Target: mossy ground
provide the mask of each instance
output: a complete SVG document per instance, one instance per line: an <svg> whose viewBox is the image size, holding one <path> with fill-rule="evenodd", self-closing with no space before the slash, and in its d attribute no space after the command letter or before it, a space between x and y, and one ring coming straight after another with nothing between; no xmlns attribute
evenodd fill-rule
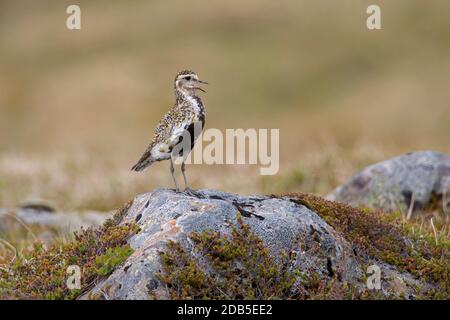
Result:
<svg viewBox="0 0 450 320"><path fill-rule="evenodd" d="M161 253L162 263L162 272L156 276L166 285L171 299L381 299L390 297L380 292L371 291L340 280L338 275L326 276L310 270L300 270L294 266L295 254L289 250L282 252L279 259L274 259L262 241L238 215L236 226L232 227L231 237L215 231L207 230L200 233L193 232L190 237L194 244L193 254L189 253L179 243L171 241L167 243L167 250Z"/></svg>
<svg viewBox="0 0 450 320"><path fill-rule="evenodd" d="M172 299L381 299L402 298L401 294L369 290L343 281L336 275L326 278L319 274L293 268L291 252L283 252L277 262L268 254L268 250L263 243L238 216L236 226L232 228L231 237L209 230L189 235L194 244L194 255L187 253L179 243L169 242L166 250L162 255L163 270L158 277L166 284ZM409 272L425 285L415 288L415 298L424 299L448 299L450 295L450 259L449 242L443 238L437 242L433 236L426 232L419 233L410 231L412 224L405 222L398 216L362 208L358 208L326 200L317 196L297 193L284 196L297 203L306 206L317 213L352 244L358 260L363 265L369 262L382 261L395 267L401 272Z"/></svg>
<svg viewBox="0 0 450 320"><path fill-rule="evenodd" d="M355 250L373 259L378 259L396 267L400 271L405 271L411 273L419 279L434 284L438 289L423 293L423 298L433 298L448 299L450 295L450 241L445 237L438 238L433 234L424 230L418 232L415 224L404 220L399 214L387 214L383 212L364 208L357 208L336 202L328 201L320 197L308 194L297 193L285 195L298 204L304 205L317 213L329 224L354 245Z"/></svg>
<svg viewBox="0 0 450 320"><path fill-rule="evenodd" d="M42 243L37 242L29 249L14 257L7 268L0 269L0 298L7 299L75 299L100 278L109 274L133 252L125 240L137 231L137 226L133 224L118 225L122 216L130 204L128 203L123 209L118 211L113 218L106 221L102 226L97 229L90 228L79 232L75 234L75 240L61 244L56 244L47 250ZM81 271L81 289L72 290L67 287L67 280L70 275L67 268L72 265L79 266Z"/></svg>
<svg viewBox="0 0 450 320"><path fill-rule="evenodd" d="M171 241L167 245L167 251L161 254L163 270L157 276L168 286L171 299L279 299L291 295L290 291L296 280L296 275L288 270L289 258L283 253L279 263L275 262L262 242L238 216L236 226L232 228L231 237L224 236L217 232L209 230L199 233L194 232L190 236L195 245L195 251L201 258L195 260L179 243ZM196 260L202 260L212 268L212 272L207 272L205 265Z"/></svg>
<svg viewBox="0 0 450 320"><path fill-rule="evenodd" d="M328 277L306 270L294 269L292 252L288 250L275 259L262 242L242 220L239 214L229 236L210 230L191 234L193 255L176 242L168 242L166 251L161 253L162 269L157 276L165 284L172 299L387 299L395 297L379 292L368 290L340 280L338 274ZM127 244L127 238L139 230L136 225L123 225L119 224L132 203L128 203L98 229L86 229L76 234L73 241L55 245L48 249L40 242L36 242L33 247L16 255L5 268L0 268L0 297L14 299L73 299L78 297L94 283L109 274L131 254L132 250ZM362 265L370 261L382 261L415 276L428 289L417 288L416 298L427 299L431 298L446 299L450 298L450 244L446 237L437 238L425 229L419 232L415 224L404 220L397 214L388 215L379 211L354 207L326 200L314 195L296 193L279 196L309 208L318 214L351 243ZM68 276L67 269L68 265L79 265L82 271L81 290L68 290L66 283ZM302 247L301 238L298 245Z"/></svg>

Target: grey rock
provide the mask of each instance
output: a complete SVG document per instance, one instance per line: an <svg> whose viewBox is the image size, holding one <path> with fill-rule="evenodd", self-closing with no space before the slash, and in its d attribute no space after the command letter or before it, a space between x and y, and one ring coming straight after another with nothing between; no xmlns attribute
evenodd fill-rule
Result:
<svg viewBox="0 0 450 320"><path fill-rule="evenodd" d="M306 272L314 272L324 277L330 277L330 268L340 274L342 280L365 288L364 276L365 268L357 260L351 245L337 232L314 212L303 206L295 203L288 198L274 198L262 196L243 196L212 190L200 190L197 197L165 189L159 189L152 192L139 195L134 200L132 205L124 215L121 224L135 221L141 230L127 241L135 251L127 260L108 277L100 282L81 298L86 299L102 294L106 299L167 299L169 296L165 285L154 275L161 271L160 252L164 251L169 240L178 241L193 256L193 245L189 238L191 231L201 232L208 229L218 231L225 235L230 235L230 227L236 223L236 214L240 211L244 221L262 240L275 259L279 259L281 251L296 252L296 258L292 266ZM382 269L386 269L394 277L400 278L402 282L412 284L416 281L409 275L400 274L388 265L378 263ZM316 250L301 249L298 239L301 238L306 242L316 244ZM383 290L389 290L388 282L383 288Z"/></svg>
<svg viewBox="0 0 450 320"><path fill-rule="evenodd" d="M94 211L76 212L54 212L56 211L46 209L42 210L37 207L28 205L17 209L0 209L0 232L7 233L12 233L26 226L37 226L42 227L44 234L47 234L46 229L56 231L60 234L69 234L80 229L82 227L98 226L104 222L107 219L112 216L112 213L107 213ZM36 230L38 238L40 236Z"/></svg>
<svg viewBox="0 0 450 320"><path fill-rule="evenodd" d="M429 203L433 196L443 197L450 192L450 156L432 151L422 151L407 154L374 164L364 169L325 197L330 200L342 202L357 206L361 205L391 211L400 210L404 213L414 200L414 210L425 207Z"/></svg>

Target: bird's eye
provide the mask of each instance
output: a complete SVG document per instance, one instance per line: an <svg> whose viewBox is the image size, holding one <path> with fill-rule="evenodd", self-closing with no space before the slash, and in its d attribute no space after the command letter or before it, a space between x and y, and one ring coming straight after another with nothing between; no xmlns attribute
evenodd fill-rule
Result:
<svg viewBox="0 0 450 320"><path fill-rule="evenodd" d="M185 77L185 80L190 81L191 80L191 76L187 76L189 77Z"/></svg>

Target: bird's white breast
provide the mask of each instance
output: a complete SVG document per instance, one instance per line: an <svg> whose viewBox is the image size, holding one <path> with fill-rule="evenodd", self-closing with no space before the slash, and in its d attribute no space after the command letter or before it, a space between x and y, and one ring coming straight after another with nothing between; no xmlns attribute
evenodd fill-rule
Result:
<svg viewBox="0 0 450 320"><path fill-rule="evenodd" d="M201 111L200 107L197 100L194 98L190 96L188 96L187 99L193 108L194 112L196 113L200 113Z"/></svg>

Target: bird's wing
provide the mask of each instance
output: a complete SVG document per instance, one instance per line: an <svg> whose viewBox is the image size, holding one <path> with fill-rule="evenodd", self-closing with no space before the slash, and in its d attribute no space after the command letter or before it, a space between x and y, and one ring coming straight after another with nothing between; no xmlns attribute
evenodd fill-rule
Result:
<svg viewBox="0 0 450 320"><path fill-rule="evenodd" d="M186 129L187 125L190 121L189 115L187 115L182 112L176 111L173 109L166 113L162 118L155 129L154 133L154 137L152 143L154 145L162 143L166 144L171 147L177 143L178 139L183 133Z"/></svg>
<svg viewBox="0 0 450 320"><path fill-rule="evenodd" d="M164 140L163 140L165 145L166 144L169 151L170 153L174 147L181 141L181 139L185 133L188 129L193 120L191 115L186 115L184 116L179 118L171 124L170 128L167 131Z"/></svg>
<svg viewBox="0 0 450 320"><path fill-rule="evenodd" d="M170 154L173 148L180 140L180 139L189 126L192 121L192 117L188 114L178 113L178 117L174 108L162 117L155 129L153 139L139 160L132 168L132 170L139 171L143 170L152 163L156 161L170 159Z"/></svg>
<svg viewBox="0 0 450 320"><path fill-rule="evenodd" d="M160 160L152 155L154 153L153 150L155 147L159 147L158 145L167 139L170 134L171 129L170 124L173 118L173 113L172 109L162 117L155 129L152 140L146 149L137 163L133 166L131 170L137 171L141 171L155 161Z"/></svg>

